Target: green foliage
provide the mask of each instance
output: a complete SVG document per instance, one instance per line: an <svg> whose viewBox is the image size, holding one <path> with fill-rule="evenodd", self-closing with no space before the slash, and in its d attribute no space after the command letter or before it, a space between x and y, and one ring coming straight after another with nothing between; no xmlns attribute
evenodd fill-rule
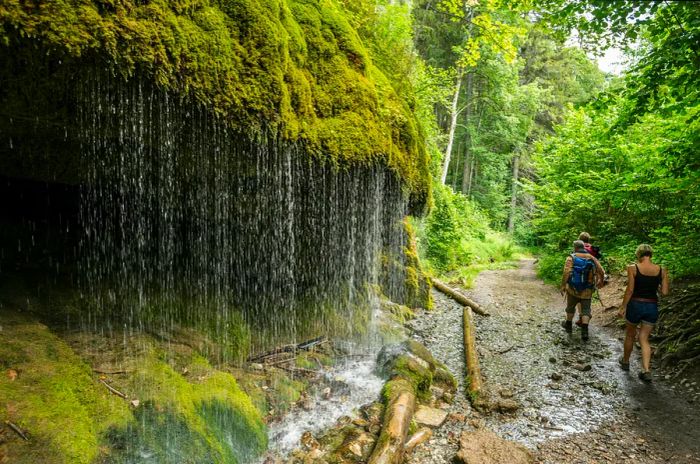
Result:
<svg viewBox="0 0 700 464"><path fill-rule="evenodd" d="M615 266L632 260L636 245L645 241L655 247L655 259L667 266L676 276L700 273L700 258L691 252L700 239L700 165L696 154L700 145L700 104L698 99L697 56L693 48L700 35L698 16L690 14L696 7L674 4L660 10L647 27L646 41L635 69L624 78L621 90L603 95L594 106L570 112L567 122L558 127L556 136L540 145L537 151L536 164L539 180L530 184L530 190L535 196L539 210L534 224L541 242L547 244L547 253L555 253L568 249L580 230L591 232ZM680 23L668 22L669 15L673 15ZM675 49L673 60L667 53ZM547 274L547 261L542 261Z"/></svg>
<svg viewBox="0 0 700 464"><path fill-rule="evenodd" d="M434 205L419 234L419 244L429 266L439 273L444 273L465 267L491 263L511 259L516 250L510 239L490 230L488 217L471 201L463 195L453 192L449 186L434 186Z"/></svg>
<svg viewBox="0 0 700 464"><path fill-rule="evenodd" d="M639 26L646 24L663 2L652 1L642 2L635 0L534 0L535 5L541 16L541 22L544 27L553 31L563 40L569 37L572 31L576 31L580 41L588 48L595 50L600 50L621 41L633 41L639 36Z"/></svg>

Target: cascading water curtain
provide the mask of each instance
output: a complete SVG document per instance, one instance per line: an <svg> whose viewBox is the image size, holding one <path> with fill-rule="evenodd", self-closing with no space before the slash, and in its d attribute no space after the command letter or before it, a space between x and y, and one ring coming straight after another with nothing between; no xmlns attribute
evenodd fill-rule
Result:
<svg viewBox="0 0 700 464"><path fill-rule="evenodd" d="M199 104L177 97L138 78L126 81L107 72L95 71L84 74L78 89L80 140L88 175L82 194L81 217L84 229L81 245L83 288L91 309L85 323L102 330L144 330L167 334L188 327L202 330L215 342L228 348L222 351L224 358L241 358L252 343L261 345L324 333L353 333L367 319L371 288L378 284L381 255L402 256L405 243L400 223L406 211L407 199L396 176L380 166L342 167L312 159L299 144L284 143L269 130L251 138L229 128L225 121ZM395 276L390 285L400 287L402 276Z"/></svg>

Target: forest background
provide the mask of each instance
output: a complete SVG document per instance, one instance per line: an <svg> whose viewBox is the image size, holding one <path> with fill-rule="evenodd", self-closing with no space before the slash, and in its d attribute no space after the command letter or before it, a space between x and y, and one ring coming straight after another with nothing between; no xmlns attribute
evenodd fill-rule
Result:
<svg viewBox="0 0 700 464"><path fill-rule="evenodd" d="M379 67L391 71L392 86L413 105L423 128L432 160L433 204L429 216L415 223L424 260L433 273L469 280L480 270L509 260L520 248L538 253L540 274L551 281L560 275L563 259L580 231L588 231L605 253L605 265L612 271L621 271L640 242L652 243L657 260L669 268L674 278L699 274L700 254L692 252L700 237L700 139L698 91L700 84L700 2L610 0L419 0L413 3L380 2L379 6L356 0L346 0L345 5ZM622 76L603 73L592 58L613 45L625 51L629 61Z"/></svg>

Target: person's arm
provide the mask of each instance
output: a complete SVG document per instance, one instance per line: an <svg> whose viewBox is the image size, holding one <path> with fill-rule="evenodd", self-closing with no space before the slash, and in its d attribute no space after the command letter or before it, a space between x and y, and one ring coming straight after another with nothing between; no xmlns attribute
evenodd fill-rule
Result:
<svg viewBox="0 0 700 464"><path fill-rule="evenodd" d="M667 269L663 268L662 269L662 274L661 291L661 295L665 296L669 294L669 279Z"/></svg>
<svg viewBox="0 0 700 464"><path fill-rule="evenodd" d="M569 257L567 257L562 275L562 278L560 286L560 293L564 294L572 267L573 263L573 260L570 255Z"/></svg>
<svg viewBox="0 0 700 464"><path fill-rule="evenodd" d="M632 296L634 288L635 278L634 270L634 266L628 266L627 271L628 277L627 281L627 285L624 296L623 301L619 309L618 314L621 317L625 317L626 307L630 300Z"/></svg>
<svg viewBox="0 0 700 464"><path fill-rule="evenodd" d="M604 284L605 276L605 272L600 263L594 256L593 258L596 269L596 280L595 282L596 288L601 288Z"/></svg>

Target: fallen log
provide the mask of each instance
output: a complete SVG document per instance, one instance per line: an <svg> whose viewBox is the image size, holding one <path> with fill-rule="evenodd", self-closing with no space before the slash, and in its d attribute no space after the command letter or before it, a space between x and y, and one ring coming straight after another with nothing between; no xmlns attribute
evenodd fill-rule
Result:
<svg viewBox="0 0 700 464"><path fill-rule="evenodd" d="M477 303L467 297L461 293L453 289L442 282L436 278L432 278L432 283L435 288L446 295L450 297L459 303L470 308L475 312L483 316L489 316L489 313Z"/></svg>
<svg viewBox="0 0 700 464"><path fill-rule="evenodd" d="M272 350L251 356L246 359L247 362L255 362L266 358L272 356L283 353L295 352L300 350L303 351L307 351L328 341L324 336L296 344L283 345Z"/></svg>
<svg viewBox="0 0 700 464"><path fill-rule="evenodd" d="M476 348L474 328L471 309L466 306L463 311L463 326L464 340L465 356L468 379L469 379L468 391L472 397L479 393L482 387L482 381Z"/></svg>
<svg viewBox="0 0 700 464"><path fill-rule="evenodd" d="M414 389L410 382L401 378L396 378L389 381L385 386L385 395L389 395L383 421L383 425L377 442L368 461L368 464L399 464L403 461L404 446L415 407L416 399Z"/></svg>

